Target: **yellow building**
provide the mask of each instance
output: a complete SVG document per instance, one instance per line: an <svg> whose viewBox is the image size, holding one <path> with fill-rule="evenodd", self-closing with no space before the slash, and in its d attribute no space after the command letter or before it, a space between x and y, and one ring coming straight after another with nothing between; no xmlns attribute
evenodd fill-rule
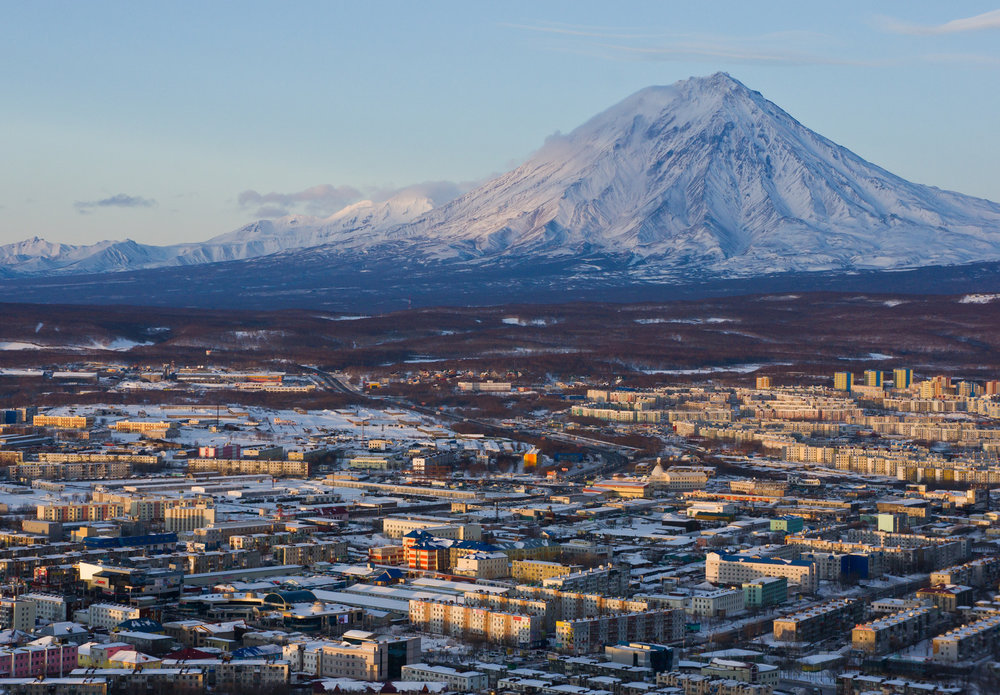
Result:
<svg viewBox="0 0 1000 695"><path fill-rule="evenodd" d="M834 375L834 389L848 392L852 390L853 382L853 374L850 372L836 372Z"/></svg>
<svg viewBox="0 0 1000 695"><path fill-rule="evenodd" d="M569 574L581 568L580 567L564 565L560 563L528 559L530 560L514 560L512 567L512 577L516 580L541 584L543 580L553 577Z"/></svg>
<svg viewBox="0 0 1000 695"><path fill-rule="evenodd" d="M117 432L140 433L159 432L175 427L175 423L160 421L136 421L122 420L112 424L110 428Z"/></svg>
<svg viewBox="0 0 1000 695"><path fill-rule="evenodd" d="M33 425L37 427L54 427L68 429L86 429L90 427L94 424L94 418L91 416L61 416L35 415L33 418Z"/></svg>
<svg viewBox="0 0 1000 695"><path fill-rule="evenodd" d="M267 475L275 477L286 477L309 478L311 462L304 460L275 460L199 458L188 460L188 472L201 472L212 471L227 475L240 474Z"/></svg>
<svg viewBox="0 0 1000 695"><path fill-rule="evenodd" d="M124 516L124 506L120 504L102 503L92 503L90 504L37 505L37 518L46 521L68 522L91 521L101 521Z"/></svg>
<svg viewBox="0 0 1000 695"><path fill-rule="evenodd" d="M412 625L423 631L468 639L481 638L493 643L526 648L537 646L541 641L544 616L511 613L455 603L449 600L420 600L412 599L409 603L409 618Z"/></svg>
<svg viewBox="0 0 1000 695"><path fill-rule="evenodd" d="M652 486L648 481L640 480L616 480L612 479L599 481L583 491L586 492L595 492L610 493L616 496L626 498L643 498L648 497Z"/></svg>

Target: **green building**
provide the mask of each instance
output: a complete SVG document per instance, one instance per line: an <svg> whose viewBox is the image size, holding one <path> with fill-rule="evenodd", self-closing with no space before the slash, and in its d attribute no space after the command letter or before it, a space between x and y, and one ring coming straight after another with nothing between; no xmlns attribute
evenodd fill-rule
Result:
<svg viewBox="0 0 1000 695"><path fill-rule="evenodd" d="M785 515L770 520L770 531L780 531L791 534L797 533L803 530L805 520L801 517L792 515Z"/></svg>
<svg viewBox="0 0 1000 695"><path fill-rule="evenodd" d="M788 596L787 587L787 579L783 577L761 577L742 584L745 602L745 606L749 608L777 605L785 602Z"/></svg>

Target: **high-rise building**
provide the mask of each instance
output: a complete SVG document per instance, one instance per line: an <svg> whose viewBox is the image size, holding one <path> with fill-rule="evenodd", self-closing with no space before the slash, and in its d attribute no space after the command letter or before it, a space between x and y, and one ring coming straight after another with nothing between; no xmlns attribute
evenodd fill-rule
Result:
<svg viewBox="0 0 1000 695"><path fill-rule="evenodd" d="M955 387L957 395L961 397L972 397L982 395L982 387L971 382L965 381L960 381Z"/></svg>
<svg viewBox="0 0 1000 695"><path fill-rule="evenodd" d="M769 376L760 376L756 378L756 388L759 390L766 390L772 388L772 378Z"/></svg>
<svg viewBox="0 0 1000 695"><path fill-rule="evenodd" d="M883 372L880 370L867 370L864 372L865 384L866 386L879 387L883 386Z"/></svg>
<svg viewBox="0 0 1000 695"><path fill-rule="evenodd" d="M893 384L895 388L900 389L909 388L913 381L913 374L912 369L906 368L898 368L893 370Z"/></svg>
<svg viewBox="0 0 1000 695"><path fill-rule="evenodd" d="M188 532L214 524L216 519L216 511L211 500L205 499L198 499L183 505L172 506L164 510L164 527L166 531L178 533Z"/></svg>
<svg viewBox="0 0 1000 695"><path fill-rule="evenodd" d="M836 372L834 375L834 389L849 392L852 390L853 382L853 374L850 372Z"/></svg>

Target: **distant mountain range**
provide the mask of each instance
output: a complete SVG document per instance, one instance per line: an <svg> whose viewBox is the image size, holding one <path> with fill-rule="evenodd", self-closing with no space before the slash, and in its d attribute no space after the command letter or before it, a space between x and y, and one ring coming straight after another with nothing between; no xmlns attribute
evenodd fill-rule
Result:
<svg viewBox="0 0 1000 695"><path fill-rule="evenodd" d="M325 219L296 216L260 221L203 243L158 247L127 241L73 247L34 239L0 248L0 277L40 279L0 283L5 298L18 287L42 302L50 294L79 286L89 302L164 303L163 288L180 281L208 292L215 284L257 295L309 298L374 297L381 291L398 298L477 286L476 278L488 277L500 287L503 276L526 292L557 287L679 285L789 274L842 274L1000 261L1000 204L905 181L806 128L774 104L724 73L639 91L565 135L552 137L524 165L440 206L426 196L408 192L383 202L359 202ZM115 272L110 293L102 297L100 275Z"/></svg>

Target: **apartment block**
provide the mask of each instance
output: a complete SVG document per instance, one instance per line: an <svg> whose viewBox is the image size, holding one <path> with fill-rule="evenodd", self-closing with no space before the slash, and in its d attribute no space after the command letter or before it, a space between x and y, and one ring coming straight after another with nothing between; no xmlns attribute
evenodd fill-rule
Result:
<svg viewBox="0 0 1000 695"><path fill-rule="evenodd" d="M988 653L994 649L1000 629L1000 615L993 615L981 620L956 628L936 637L932 641L932 659L939 662L952 663L973 659Z"/></svg>
<svg viewBox="0 0 1000 695"><path fill-rule="evenodd" d="M947 686L940 683L931 684L926 682L917 682L906 680L897 676L879 676L862 674L855 671L841 674L837 676L837 695L867 695L873 693L880 695L921 695L933 693L935 695L965 695L966 689L962 686Z"/></svg>
<svg viewBox="0 0 1000 695"><path fill-rule="evenodd" d="M773 631L775 639L783 641L798 642L815 642L831 636L844 633L854 625L863 613L864 604L854 599L833 599L817 606L773 620Z"/></svg>
<svg viewBox="0 0 1000 695"><path fill-rule="evenodd" d="M466 639L485 639L494 643L525 648L531 648L541 642L543 622L543 616L518 614L465 605L443 600L414 600L409 601L409 619L414 626L421 630L435 634L444 634Z"/></svg>
<svg viewBox="0 0 1000 695"><path fill-rule="evenodd" d="M455 574L472 577L487 579L506 577L510 575L509 560L506 554L498 551L492 552L481 551L467 554L459 557L453 568Z"/></svg>
<svg viewBox="0 0 1000 695"><path fill-rule="evenodd" d="M158 434L163 433L171 429L176 429L176 423L165 421L136 421L122 420L111 424L110 429L119 432L149 434Z"/></svg>
<svg viewBox="0 0 1000 695"><path fill-rule="evenodd" d="M771 695L774 687L760 683L746 683L731 679L723 679L706 675L671 671L657 675L656 684L662 687L677 689L685 695Z"/></svg>
<svg viewBox="0 0 1000 695"><path fill-rule="evenodd" d="M591 617L574 620L564 620L556 622L556 649L561 652L572 654L585 654L603 651L605 645L623 642L649 642L660 643L677 639L683 629L683 612L667 609Z"/></svg>
<svg viewBox="0 0 1000 695"><path fill-rule="evenodd" d="M34 631L36 622L36 606L34 602L17 598L1 598L0 603L0 628L16 630L29 633Z"/></svg>
<svg viewBox="0 0 1000 695"><path fill-rule="evenodd" d="M369 561L375 564L392 565L399 565L404 563L406 556L404 546L382 546L378 547L369 548Z"/></svg>
<svg viewBox="0 0 1000 695"><path fill-rule="evenodd" d="M60 522L100 521L124 516L124 506L120 504L102 503L87 504L37 505L37 518L40 520Z"/></svg>
<svg viewBox="0 0 1000 695"><path fill-rule="evenodd" d="M126 620L140 618L140 612L138 608L126 605L102 603L96 603L90 605L86 612L86 622L91 627L101 627L110 630Z"/></svg>
<svg viewBox="0 0 1000 695"><path fill-rule="evenodd" d="M938 608L931 606L923 606L891 614L853 628L851 635L852 648L871 654L883 654L905 648L927 637L931 627L940 621Z"/></svg>
<svg viewBox="0 0 1000 695"><path fill-rule="evenodd" d="M515 593L501 594L479 591L469 591L464 594L465 605L483 607L510 612L544 616L544 629L549 633L554 632L557 621L579 619L612 614L642 612L652 608L651 602L646 600L604 596L599 594L587 594L567 592L539 587L520 586Z"/></svg>
<svg viewBox="0 0 1000 695"><path fill-rule="evenodd" d="M68 616L66 599L63 595L36 593L28 593L18 596L19 600L29 601L35 604L35 614L36 618L52 622L59 622L66 621Z"/></svg>
<svg viewBox="0 0 1000 695"><path fill-rule="evenodd" d="M718 589L691 596L688 611L694 615L710 617L723 617L743 610L745 606L745 595L743 591L738 589Z"/></svg>
<svg viewBox="0 0 1000 695"><path fill-rule="evenodd" d="M78 645L53 643L45 645L32 644L13 648L8 647L0 648L0 678L25 678L34 677L43 680L47 676L58 676L71 671L77 667L78 655Z"/></svg>
<svg viewBox="0 0 1000 695"><path fill-rule="evenodd" d="M388 516L383 519L382 534L389 538L401 538L412 531L423 530L431 532L434 537L456 540L481 540L482 534L482 527L478 524L456 523L454 519L446 517L414 516Z"/></svg>
<svg viewBox="0 0 1000 695"><path fill-rule="evenodd" d="M25 481L40 480L85 480L118 479L131 476L133 471L133 463L125 461L116 462L88 462L64 463L25 462L9 466L9 478Z"/></svg>
<svg viewBox="0 0 1000 695"><path fill-rule="evenodd" d="M333 562L347 558L347 541L334 541L330 540L286 545L277 545L272 547L273 558L276 563L282 565L312 565L322 562Z"/></svg>
<svg viewBox="0 0 1000 695"><path fill-rule="evenodd" d="M748 582L744 582L742 586L746 606L756 608L778 605L787 601L787 579L783 577L763 577Z"/></svg>
<svg viewBox="0 0 1000 695"><path fill-rule="evenodd" d="M853 386L853 374L850 372L835 372L834 377L834 389L836 390L850 392Z"/></svg>
<svg viewBox="0 0 1000 695"><path fill-rule="evenodd" d="M214 524L216 519L216 512L212 500L207 500L169 506L163 510L164 528L167 532L186 533Z"/></svg>
<svg viewBox="0 0 1000 695"><path fill-rule="evenodd" d="M486 673L478 671L461 671L445 666L434 666L422 663L405 665L402 669L402 676L404 680L447 683L447 690L464 693L473 693L487 690L489 686L488 677Z"/></svg>
<svg viewBox="0 0 1000 695"><path fill-rule="evenodd" d="M814 592L819 585L814 563L802 561L746 555L721 555L717 553L707 553L706 558L706 581L717 584L738 585L762 577L785 577L790 586L795 586L806 592Z"/></svg>
<svg viewBox="0 0 1000 695"><path fill-rule="evenodd" d="M630 575L626 568L608 565L587 569L583 569L567 574L554 576L542 580L542 586L546 588L569 592L602 594L616 596L622 596L628 593Z"/></svg>
<svg viewBox="0 0 1000 695"><path fill-rule="evenodd" d="M64 416L34 415L32 423L35 427L52 427L66 429L88 429L92 427L94 423L94 417L90 416Z"/></svg>
<svg viewBox="0 0 1000 695"><path fill-rule="evenodd" d="M930 585L950 584L964 585L976 588L985 588L994 586L1000 578L1000 557L993 556L978 559L959 565L952 566L930 573Z"/></svg>
<svg viewBox="0 0 1000 695"><path fill-rule="evenodd" d="M420 653L420 638L398 639L386 639L367 632L353 630L347 632L340 641L318 640L307 642L294 642L283 647L282 657L289 662L292 671L328 678L350 678L367 681L385 681L391 678L399 678L404 665L416 661Z"/></svg>
<svg viewBox="0 0 1000 695"><path fill-rule="evenodd" d="M516 580L524 582L539 583L546 579L572 573L582 568L580 566L566 565L560 563L537 560L515 560L512 564L512 577Z"/></svg>
<svg viewBox="0 0 1000 695"><path fill-rule="evenodd" d="M310 461L305 459L296 460L229 459L213 458L196 458L188 461L188 472L204 472L209 471L227 475L241 474L266 475L277 477L309 478L312 465Z"/></svg>

